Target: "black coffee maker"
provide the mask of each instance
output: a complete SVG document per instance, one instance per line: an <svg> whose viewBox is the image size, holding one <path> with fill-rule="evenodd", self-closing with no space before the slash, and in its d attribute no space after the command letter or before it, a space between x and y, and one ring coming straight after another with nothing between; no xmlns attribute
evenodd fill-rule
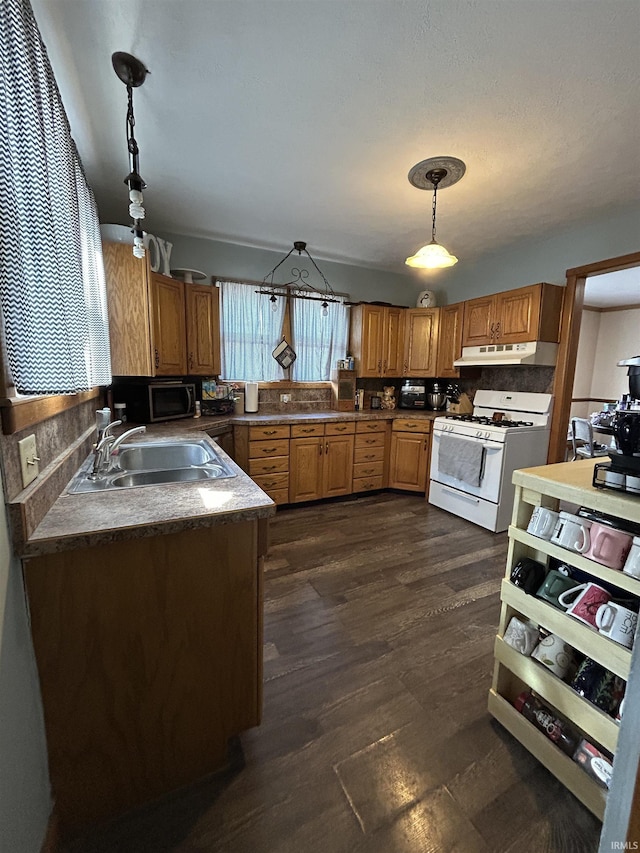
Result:
<svg viewBox="0 0 640 853"><path fill-rule="evenodd" d="M611 425L617 448L609 450L610 462L596 464L594 468L593 485L640 495L640 409L635 401L640 400L640 355L632 358L618 362L618 366L628 366L629 386L629 395L624 395L623 400L613 418Z"/></svg>

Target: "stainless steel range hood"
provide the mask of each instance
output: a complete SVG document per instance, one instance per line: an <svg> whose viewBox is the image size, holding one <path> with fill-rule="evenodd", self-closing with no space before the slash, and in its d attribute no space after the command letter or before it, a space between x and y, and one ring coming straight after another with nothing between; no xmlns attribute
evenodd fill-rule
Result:
<svg viewBox="0 0 640 853"><path fill-rule="evenodd" d="M477 366L539 365L548 366L555 366L557 355L558 345L554 343L534 341L525 343L511 344L495 344L462 348L462 357L454 362L454 367Z"/></svg>

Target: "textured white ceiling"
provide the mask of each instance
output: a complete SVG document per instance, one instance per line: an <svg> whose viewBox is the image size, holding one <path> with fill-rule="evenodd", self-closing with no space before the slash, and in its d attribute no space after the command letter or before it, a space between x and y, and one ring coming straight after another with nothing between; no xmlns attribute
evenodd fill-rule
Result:
<svg viewBox="0 0 640 853"><path fill-rule="evenodd" d="M284 251L297 239L306 240L313 255L411 274L403 261L429 239L431 197L408 184L407 171L421 159L444 154L460 158L468 165L464 179L438 196L438 240L465 261L528 235L544 234L640 198L640 113L639 58L640 4L635 0L489 0L150 0L31 0L104 221L127 223L124 177L128 171L125 135L126 89L112 71L110 56L117 49L135 54L152 72L133 96L149 230L191 234Z"/></svg>
<svg viewBox="0 0 640 853"><path fill-rule="evenodd" d="M640 306L640 267L634 267L629 269L588 277L585 284L584 305L591 307L618 307L634 305ZM640 329L638 336L640 349Z"/></svg>

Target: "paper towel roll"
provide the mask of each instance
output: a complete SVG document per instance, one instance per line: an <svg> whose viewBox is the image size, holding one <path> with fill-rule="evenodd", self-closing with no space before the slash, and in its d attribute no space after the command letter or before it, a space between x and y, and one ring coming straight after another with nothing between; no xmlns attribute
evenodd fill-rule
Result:
<svg viewBox="0 0 640 853"><path fill-rule="evenodd" d="M254 413L258 412L258 382L245 382L245 412L250 413Z"/></svg>

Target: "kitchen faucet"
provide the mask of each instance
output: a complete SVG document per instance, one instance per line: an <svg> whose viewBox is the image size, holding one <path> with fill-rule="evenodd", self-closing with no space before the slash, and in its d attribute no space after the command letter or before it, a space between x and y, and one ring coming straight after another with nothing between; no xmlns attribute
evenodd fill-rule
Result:
<svg viewBox="0 0 640 853"><path fill-rule="evenodd" d="M101 435L94 448L95 453L92 470L87 479L95 480L108 472L110 458L121 444L133 435L146 432L146 425L134 427L124 432L120 436L116 437L111 434L111 430L123 422L116 420L105 427Z"/></svg>

